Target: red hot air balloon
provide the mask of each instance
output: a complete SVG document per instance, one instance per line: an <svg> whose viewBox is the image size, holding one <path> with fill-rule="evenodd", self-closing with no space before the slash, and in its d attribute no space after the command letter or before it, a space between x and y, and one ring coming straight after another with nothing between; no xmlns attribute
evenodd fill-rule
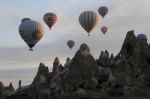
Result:
<svg viewBox="0 0 150 99"><path fill-rule="evenodd" d="M105 26L104 25L101 29L102 33L105 34L108 30L109 29Z"/></svg>
<svg viewBox="0 0 150 99"><path fill-rule="evenodd" d="M103 19L105 16L108 12L108 8L105 6L103 6L99 8L98 11L99 13L102 17Z"/></svg>
<svg viewBox="0 0 150 99"><path fill-rule="evenodd" d="M44 22L47 24L50 29L51 29L54 24L56 23L57 19L57 17L55 13L46 13L43 18Z"/></svg>
<svg viewBox="0 0 150 99"><path fill-rule="evenodd" d="M69 40L68 42L67 40L67 46L71 49L74 47L75 43L73 40Z"/></svg>

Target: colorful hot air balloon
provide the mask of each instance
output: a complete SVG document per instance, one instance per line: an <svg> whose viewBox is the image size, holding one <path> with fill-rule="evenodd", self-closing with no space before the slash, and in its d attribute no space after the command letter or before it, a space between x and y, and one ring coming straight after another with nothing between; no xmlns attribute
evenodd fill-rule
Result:
<svg viewBox="0 0 150 99"><path fill-rule="evenodd" d="M95 12L91 11L86 11L82 13L81 14L79 17L79 22L81 26L85 29L86 32L87 30L88 36L89 34L92 30L97 24L98 20L98 16Z"/></svg>
<svg viewBox="0 0 150 99"><path fill-rule="evenodd" d="M108 8L105 6L103 6L99 8L98 10L99 14L103 17L101 18L104 18L108 12Z"/></svg>
<svg viewBox="0 0 150 99"><path fill-rule="evenodd" d="M102 33L105 34L108 30L109 29L105 26L104 25L101 29Z"/></svg>
<svg viewBox="0 0 150 99"><path fill-rule="evenodd" d="M74 47L75 43L73 40L69 40L68 42L67 40L67 46L71 49Z"/></svg>
<svg viewBox="0 0 150 99"><path fill-rule="evenodd" d="M57 17L55 13L46 13L43 18L44 22L47 24L50 29L51 29L54 24L56 23L57 19Z"/></svg>
<svg viewBox="0 0 150 99"><path fill-rule="evenodd" d="M42 25L38 22L30 19L24 18L22 21L22 22L19 27L19 33L22 38L26 43L29 47L30 49L30 51L34 50L31 48L34 47L38 41L42 38L44 34L44 30Z"/></svg>

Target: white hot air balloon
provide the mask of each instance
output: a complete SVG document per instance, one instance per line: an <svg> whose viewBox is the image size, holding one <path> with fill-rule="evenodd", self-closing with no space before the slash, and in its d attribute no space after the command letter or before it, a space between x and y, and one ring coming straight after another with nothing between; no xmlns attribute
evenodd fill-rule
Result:
<svg viewBox="0 0 150 99"><path fill-rule="evenodd" d="M31 48L34 47L37 43L43 36L44 35L44 31L43 27L39 22L32 20L28 18L24 18L23 20L22 18L22 22L19 27L19 33L22 38L26 43L29 47L30 49L30 51L34 50Z"/></svg>

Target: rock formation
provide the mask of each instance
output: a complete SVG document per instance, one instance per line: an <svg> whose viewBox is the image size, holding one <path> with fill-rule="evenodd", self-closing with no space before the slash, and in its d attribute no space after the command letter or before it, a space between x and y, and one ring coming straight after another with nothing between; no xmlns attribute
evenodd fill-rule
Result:
<svg viewBox="0 0 150 99"><path fill-rule="evenodd" d="M5 87L1 81L0 83L0 99L6 99L8 95L9 96L10 96L15 93L15 90L12 84L13 83L8 84L10 85Z"/></svg>
<svg viewBox="0 0 150 99"><path fill-rule="evenodd" d="M72 59L68 58L67 57L65 65L60 64L58 56L56 57L53 64L53 68L51 72L49 72L48 67L41 63L40 64L36 75L31 85L26 86L22 86L19 80L19 85L17 90L15 91L11 83L9 87L5 87L1 81L0 84L0 99L60 99L98 99L102 99L108 96L130 96L139 95L150 96L150 44L147 43L147 38L142 37L142 38L134 36L134 31L129 31L126 36L121 49L119 53L115 56L111 54L106 50L101 52L99 59L95 59L90 52L90 48L85 43L81 45L79 49L75 55Z"/></svg>

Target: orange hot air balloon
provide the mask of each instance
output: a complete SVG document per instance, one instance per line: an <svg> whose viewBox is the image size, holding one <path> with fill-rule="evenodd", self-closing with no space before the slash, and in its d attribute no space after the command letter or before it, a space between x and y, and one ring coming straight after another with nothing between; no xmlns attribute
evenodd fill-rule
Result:
<svg viewBox="0 0 150 99"><path fill-rule="evenodd" d="M105 26L104 25L101 29L102 33L105 34L108 30L109 29Z"/></svg>
<svg viewBox="0 0 150 99"><path fill-rule="evenodd" d="M67 46L71 49L74 47L75 43L73 40L69 40L68 42L67 40Z"/></svg>
<svg viewBox="0 0 150 99"><path fill-rule="evenodd" d="M44 21L48 26L50 30L55 23L56 23L57 19L57 17L55 13L46 13L43 18Z"/></svg>
<svg viewBox="0 0 150 99"><path fill-rule="evenodd" d="M79 22L80 24L84 29L86 32L87 30L88 36L89 34L97 24L98 20L98 14L97 16L96 12L90 11L86 11L82 13L81 14L79 17Z"/></svg>

